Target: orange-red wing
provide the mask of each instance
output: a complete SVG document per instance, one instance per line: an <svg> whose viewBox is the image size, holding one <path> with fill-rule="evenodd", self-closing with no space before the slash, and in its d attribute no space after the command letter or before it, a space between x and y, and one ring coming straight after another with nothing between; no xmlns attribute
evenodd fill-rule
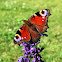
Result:
<svg viewBox="0 0 62 62"><path fill-rule="evenodd" d="M14 42L15 44L19 44L23 42L27 42L31 40L31 38L29 30L27 25L25 23L16 33L15 37L14 38Z"/></svg>
<svg viewBox="0 0 62 62"><path fill-rule="evenodd" d="M37 16L32 16L29 20L32 24L37 25L45 25L46 21L46 16L42 17L44 16L39 16L35 15Z"/></svg>
<svg viewBox="0 0 62 62"><path fill-rule="evenodd" d="M47 17L48 16L43 17L41 16L37 16L33 17L33 15L29 21L30 23L34 25L39 33L44 33L47 29L48 27L45 25L48 24Z"/></svg>
<svg viewBox="0 0 62 62"><path fill-rule="evenodd" d="M50 16L50 12L49 9L44 9L46 10L40 11L36 13L28 19L29 22L34 25L37 30L39 33L43 33L47 30L48 26L48 17Z"/></svg>
<svg viewBox="0 0 62 62"><path fill-rule="evenodd" d="M30 34L27 26L23 25L20 30L19 28L20 33L21 31L21 41L24 40L29 41L30 39Z"/></svg>
<svg viewBox="0 0 62 62"><path fill-rule="evenodd" d="M50 17L50 10L49 9L45 9L41 11L39 11L29 18L29 19L27 20L31 22L31 24L36 25L45 25L48 21L47 22L49 15Z"/></svg>

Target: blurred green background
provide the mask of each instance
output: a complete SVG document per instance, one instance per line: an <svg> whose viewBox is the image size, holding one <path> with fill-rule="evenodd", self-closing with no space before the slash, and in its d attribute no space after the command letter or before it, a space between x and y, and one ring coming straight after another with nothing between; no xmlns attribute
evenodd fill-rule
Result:
<svg viewBox="0 0 62 62"><path fill-rule="evenodd" d="M24 22L20 20L24 20L24 19L26 20L36 12L43 9L50 9L51 14L53 14L49 17L48 22L49 20L48 24L50 28L49 28L47 33L45 34L48 34L48 37L42 36L40 40L40 45L39 43L38 47L44 47L44 50L40 53L43 58L42 60L44 60L44 62L62 62L62 0L0 0L0 62L17 62L17 59L21 56L23 55L22 48L24 48L14 44L13 41L14 36L16 32L19 28Z"/></svg>

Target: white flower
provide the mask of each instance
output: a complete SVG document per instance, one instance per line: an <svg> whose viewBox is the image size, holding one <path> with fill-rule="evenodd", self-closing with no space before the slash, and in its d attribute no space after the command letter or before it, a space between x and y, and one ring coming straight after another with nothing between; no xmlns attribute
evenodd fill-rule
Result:
<svg viewBox="0 0 62 62"><path fill-rule="evenodd" d="M9 31L12 31L12 29L9 29Z"/></svg>

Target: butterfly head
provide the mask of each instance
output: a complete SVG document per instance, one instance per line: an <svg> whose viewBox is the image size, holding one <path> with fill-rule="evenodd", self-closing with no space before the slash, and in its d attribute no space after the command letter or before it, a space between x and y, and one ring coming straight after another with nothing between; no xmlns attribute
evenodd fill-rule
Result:
<svg viewBox="0 0 62 62"><path fill-rule="evenodd" d="M49 9L45 9L39 12L41 16L47 16L51 15L50 12L50 10Z"/></svg>

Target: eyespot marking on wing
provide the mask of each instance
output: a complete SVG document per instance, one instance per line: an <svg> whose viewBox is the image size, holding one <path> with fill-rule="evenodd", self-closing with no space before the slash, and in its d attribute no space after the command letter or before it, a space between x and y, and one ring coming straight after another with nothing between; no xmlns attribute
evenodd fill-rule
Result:
<svg viewBox="0 0 62 62"><path fill-rule="evenodd" d="M16 34L14 38L14 41L18 43L21 41L21 36L18 34Z"/></svg>
<svg viewBox="0 0 62 62"><path fill-rule="evenodd" d="M39 11L39 14L42 16L47 16L48 15L48 11L45 9L46 10Z"/></svg>

